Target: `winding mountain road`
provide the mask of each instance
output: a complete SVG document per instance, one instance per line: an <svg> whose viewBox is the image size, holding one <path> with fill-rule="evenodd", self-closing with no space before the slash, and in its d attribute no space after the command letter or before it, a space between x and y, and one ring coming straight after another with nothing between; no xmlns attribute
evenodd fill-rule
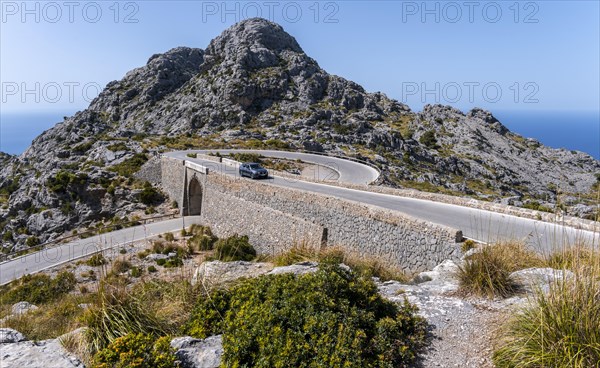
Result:
<svg viewBox="0 0 600 368"><path fill-rule="evenodd" d="M464 237L485 242L492 242L502 240L521 239L541 251L547 251L565 244L583 243L597 247L599 243L599 235L590 231L579 230L570 227L472 208L420 199L403 197L335 186L324 183L291 178L274 176L266 181L274 185L302 190L376 206L401 212L416 218L462 230ZM10 260L0 264L0 286L27 274L34 273L111 248L122 246L160 234L179 230L193 223L200 223L200 217L188 217L157 222L146 225L128 228L81 240L75 241ZM197 158L188 157L189 153L207 154L213 152L218 152L223 155L234 153L255 153L268 157L298 160L316 165L314 180L327 179L332 170L338 173L335 178L341 182L357 185L366 185L376 180L379 175L378 170L362 163L324 155L295 152L260 150L196 150L169 152L165 156L191 162L205 166L212 172L218 172L236 177L240 180L251 180L239 177L235 164L220 163L201 156Z"/></svg>
<svg viewBox="0 0 600 368"><path fill-rule="evenodd" d="M598 233L576 229L571 227L473 208L421 199L411 198L347 188L320 183L274 176L267 181L274 185L303 190L363 203L401 212L416 218L461 230L466 238L472 239L488 243L516 239L523 240L539 251L550 251L565 245L584 243L588 245L598 246L600 237ZM187 154L191 152L205 155L218 152L223 155L234 153L254 153L268 157L284 158L292 160L300 159L305 162L312 163L334 169L339 172L339 181L352 184L366 185L376 180L379 175L378 170L362 163L329 156L296 152L261 150L199 150L195 151L178 151L165 154L166 156L198 163L214 171L238 177L241 181L251 179L240 178L235 166L201 158L191 158Z"/></svg>

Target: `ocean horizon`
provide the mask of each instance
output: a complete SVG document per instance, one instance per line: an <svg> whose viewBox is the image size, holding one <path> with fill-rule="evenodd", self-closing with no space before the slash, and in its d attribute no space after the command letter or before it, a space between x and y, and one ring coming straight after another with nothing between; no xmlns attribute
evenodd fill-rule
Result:
<svg viewBox="0 0 600 368"><path fill-rule="evenodd" d="M600 112L542 111L512 111L500 110L493 112L495 117L513 132L528 138L533 138L550 147L581 151L589 154L595 158L600 160ZM26 113L4 112L0 113L0 151L11 154L20 155L30 146L32 140L46 130L63 121L64 117L73 115L55 111L51 112L36 112Z"/></svg>

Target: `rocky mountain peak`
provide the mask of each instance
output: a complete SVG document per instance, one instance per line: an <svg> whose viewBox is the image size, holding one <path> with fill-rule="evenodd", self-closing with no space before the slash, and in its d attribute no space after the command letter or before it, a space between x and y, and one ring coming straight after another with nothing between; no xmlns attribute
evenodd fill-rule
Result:
<svg viewBox="0 0 600 368"><path fill-rule="evenodd" d="M295 39L285 31L280 25L261 18L252 18L237 23L225 31L219 36L212 41L206 49L207 53L212 55L229 56L232 52L236 52L242 49L258 50L263 49L279 52L286 50L302 53L303 51Z"/></svg>

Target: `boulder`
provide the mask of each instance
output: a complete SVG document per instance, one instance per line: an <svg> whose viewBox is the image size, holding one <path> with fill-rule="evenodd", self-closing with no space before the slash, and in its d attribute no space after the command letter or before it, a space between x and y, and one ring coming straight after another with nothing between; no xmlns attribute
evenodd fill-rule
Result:
<svg viewBox="0 0 600 368"><path fill-rule="evenodd" d="M84 364L65 350L57 339L47 340L37 342L25 341L15 341L20 339L22 335L12 329L11 336L15 337L13 343L0 343L0 358L2 368L22 368L27 367L60 368L85 368ZM0 336L6 336L1 331ZM8 329L1 329L3 331Z"/></svg>
<svg viewBox="0 0 600 368"><path fill-rule="evenodd" d="M256 277L267 273L273 269L273 265L269 263L260 263L241 261L228 262L214 261L202 263L195 271L192 280L192 284L195 285L198 283L207 284L214 284L227 283L242 278Z"/></svg>
<svg viewBox="0 0 600 368"><path fill-rule="evenodd" d="M301 275L303 274L316 272L318 269L318 263L314 262L303 262L287 266L277 267L267 273L270 275L274 275L287 273L291 273L297 275Z"/></svg>
<svg viewBox="0 0 600 368"><path fill-rule="evenodd" d="M538 290L540 290L546 293L549 291L551 284L557 281L568 280L574 276L572 272L567 270L559 270L551 268L528 268L511 273L510 277L520 286L522 290L528 293L532 293Z"/></svg>
<svg viewBox="0 0 600 368"><path fill-rule="evenodd" d="M218 335L219 336L212 336L205 339L196 339L189 336L176 338L171 341L171 346L178 350L175 352L181 368L219 368L221 361L221 356L223 355L222 336Z"/></svg>
<svg viewBox="0 0 600 368"><path fill-rule="evenodd" d="M16 303L12 306L11 310L13 315L15 316L19 316L28 312L34 310L38 309L38 307L30 303L25 301L21 301L21 302Z"/></svg>
<svg viewBox="0 0 600 368"><path fill-rule="evenodd" d="M13 329L9 328L0 328L0 344L15 343L21 342L27 340L24 335L23 335L19 332Z"/></svg>

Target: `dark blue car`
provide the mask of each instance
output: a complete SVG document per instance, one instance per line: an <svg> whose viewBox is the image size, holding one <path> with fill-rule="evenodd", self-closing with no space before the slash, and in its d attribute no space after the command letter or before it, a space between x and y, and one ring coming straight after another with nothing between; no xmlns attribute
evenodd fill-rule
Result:
<svg viewBox="0 0 600 368"><path fill-rule="evenodd" d="M239 172L240 176L244 177L245 176L249 177L253 179L259 179L268 178L268 171L261 166L260 164L256 163L242 163L239 168Z"/></svg>

